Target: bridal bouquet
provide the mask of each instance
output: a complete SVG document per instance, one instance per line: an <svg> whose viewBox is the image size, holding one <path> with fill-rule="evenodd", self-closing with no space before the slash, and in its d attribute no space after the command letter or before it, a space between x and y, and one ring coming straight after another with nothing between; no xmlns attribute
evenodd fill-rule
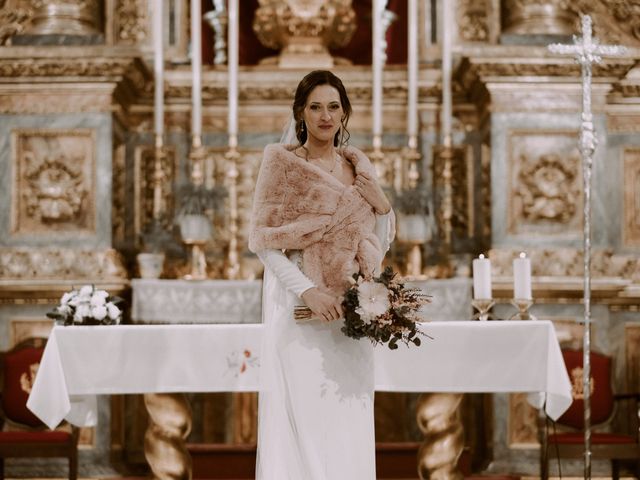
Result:
<svg viewBox="0 0 640 480"><path fill-rule="evenodd" d="M122 319L122 311L118 306L123 300L118 297L111 296L104 290L98 290L92 285L85 285L80 288L64 293L60 300L60 304L51 311L47 313L47 317L54 319L58 325L106 325L119 324Z"/></svg>
<svg viewBox="0 0 640 480"><path fill-rule="evenodd" d="M355 339L368 338L374 343L388 344L390 349L398 349L398 342L402 342L408 345L412 343L418 347L421 343L418 334L424 334L417 329L417 324L420 320L417 313L421 306L430 302L430 298L418 289L408 288L403 283L396 279L396 275L391 268L387 267L381 275L370 280L365 280L363 276L359 274L354 275L352 284L345 293L342 305L345 319L341 331L346 335ZM295 320L307 320L312 318L312 312L307 306L296 306L294 312Z"/></svg>

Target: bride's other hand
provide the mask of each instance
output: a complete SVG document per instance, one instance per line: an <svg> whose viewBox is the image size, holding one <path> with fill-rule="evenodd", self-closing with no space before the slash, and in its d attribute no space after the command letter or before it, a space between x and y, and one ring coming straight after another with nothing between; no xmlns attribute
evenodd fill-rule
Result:
<svg viewBox="0 0 640 480"><path fill-rule="evenodd" d="M330 295L321 291L317 287L313 287L302 293L301 298L310 309L314 315L326 321L336 320L342 317L343 313L342 306L342 302L340 298Z"/></svg>
<svg viewBox="0 0 640 480"><path fill-rule="evenodd" d="M362 196L374 209L376 213L382 215L386 214L390 211L391 206L385 194L380 186L370 173L366 172L362 172L357 174L354 184L355 188Z"/></svg>

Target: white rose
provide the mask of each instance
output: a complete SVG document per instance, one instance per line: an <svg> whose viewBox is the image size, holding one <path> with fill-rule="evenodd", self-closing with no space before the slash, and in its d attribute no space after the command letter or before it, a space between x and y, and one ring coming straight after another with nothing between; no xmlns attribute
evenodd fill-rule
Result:
<svg viewBox="0 0 640 480"><path fill-rule="evenodd" d="M109 318L112 320L116 320L120 317L121 313L121 311L116 305L111 302L110 302L106 304L106 308L108 313Z"/></svg>
<svg viewBox="0 0 640 480"><path fill-rule="evenodd" d="M93 307L91 311L92 317L96 319L96 320L100 320L104 319L107 315L107 308L103 305L99 305L101 306L97 306Z"/></svg>
<svg viewBox="0 0 640 480"><path fill-rule="evenodd" d="M108 293L106 291L102 290L96 290L93 294L91 298L90 303L93 307L100 306L104 305L106 302L106 298L108 297Z"/></svg>
<svg viewBox="0 0 640 480"><path fill-rule="evenodd" d="M67 316L71 314L71 310L70 306L66 305L61 305L61 306L57 308L58 313L59 313L62 315Z"/></svg>
<svg viewBox="0 0 640 480"><path fill-rule="evenodd" d="M77 307L74 317L76 319L80 318L81 320L85 317L90 317L91 315L91 309L88 305L84 304L82 304Z"/></svg>
<svg viewBox="0 0 640 480"><path fill-rule="evenodd" d="M84 285L86 286L81 287L79 291L79 297L81 301L89 301L92 295L93 291L93 286L89 285Z"/></svg>
<svg viewBox="0 0 640 480"><path fill-rule="evenodd" d="M62 305L66 305L74 298L77 293L75 290L73 291L64 293L62 297L61 296L60 304Z"/></svg>

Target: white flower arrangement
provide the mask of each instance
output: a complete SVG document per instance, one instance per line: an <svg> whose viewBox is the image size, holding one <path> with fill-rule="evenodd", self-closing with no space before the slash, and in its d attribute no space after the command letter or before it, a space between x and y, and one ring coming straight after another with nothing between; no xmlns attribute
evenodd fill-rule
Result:
<svg viewBox="0 0 640 480"><path fill-rule="evenodd" d="M64 293L60 300L60 304L51 311L47 313L47 317L52 318L60 325L109 325L120 324L122 320L122 310L117 306L123 301L121 298L111 296L104 290L98 290L92 285L85 285L80 288Z"/></svg>

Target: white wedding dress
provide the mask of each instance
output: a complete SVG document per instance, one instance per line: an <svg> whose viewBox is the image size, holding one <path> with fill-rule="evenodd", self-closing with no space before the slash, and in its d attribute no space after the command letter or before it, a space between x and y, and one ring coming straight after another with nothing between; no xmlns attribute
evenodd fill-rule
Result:
<svg viewBox="0 0 640 480"><path fill-rule="evenodd" d="M263 289L263 313L264 333L261 360L261 389L259 394L258 455L256 469L256 480L375 480L375 447L373 405L374 388L373 349L371 342L365 339L357 340L347 337L340 331L343 321L297 323L293 318L293 307L302 303L299 296L314 284L299 269L300 254L288 257L278 250L263 250L257 254L265 265ZM386 253L395 234L393 214L377 216L376 232Z"/></svg>

